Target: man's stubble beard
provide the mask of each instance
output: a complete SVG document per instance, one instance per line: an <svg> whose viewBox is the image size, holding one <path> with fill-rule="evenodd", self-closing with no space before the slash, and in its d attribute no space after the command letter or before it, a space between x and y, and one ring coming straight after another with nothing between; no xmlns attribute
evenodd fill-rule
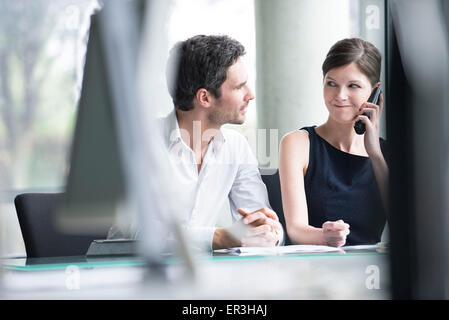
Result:
<svg viewBox="0 0 449 320"><path fill-rule="evenodd" d="M208 118L211 124L221 126L225 124L233 124L240 125L244 123L245 121L245 115L240 116L240 112L241 108L237 109L239 110L233 113L234 114L229 114L225 112L223 112L223 106L219 105L218 105L216 109L209 113Z"/></svg>

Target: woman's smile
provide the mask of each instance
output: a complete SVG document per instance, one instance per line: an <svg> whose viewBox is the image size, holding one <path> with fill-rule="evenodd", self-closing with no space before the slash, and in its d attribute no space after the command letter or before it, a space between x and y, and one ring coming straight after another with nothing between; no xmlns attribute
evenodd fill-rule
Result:
<svg viewBox="0 0 449 320"><path fill-rule="evenodd" d="M335 104L332 106L339 108L349 108L352 106L350 105L339 105Z"/></svg>

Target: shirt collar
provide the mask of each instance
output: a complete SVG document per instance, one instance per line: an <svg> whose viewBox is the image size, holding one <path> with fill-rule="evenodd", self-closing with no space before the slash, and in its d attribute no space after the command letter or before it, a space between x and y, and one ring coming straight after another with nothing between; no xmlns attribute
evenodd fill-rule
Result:
<svg viewBox="0 0 449 320"><path fill-rule="evenodd" d="M182 141L181 133L178 122L175 109L173 109L166 118L167 124L166 140L169 150L176 144ZM212 149L214 153L218 152L226 141L225 137L223 133L223 129L220 129L214 137L211 142Z"/></svg>
<svg viewBox="0 0 449 320"><path fill-rule="evenodd" d="M212 143L213 152L216 153L220 150L222 146L225 142L226 141L225 137L221 128L220 129L216 135L214 137Z"/></svg>
<svg viewBox="0 0 449 320"><path fill-rule="evenodd" d="M171 149L173 145L177 143L182 141L181 135L178 122L177 119L175 110L173 109L168 115L166 118L167 123L166 140L169 149Z"/></svg>

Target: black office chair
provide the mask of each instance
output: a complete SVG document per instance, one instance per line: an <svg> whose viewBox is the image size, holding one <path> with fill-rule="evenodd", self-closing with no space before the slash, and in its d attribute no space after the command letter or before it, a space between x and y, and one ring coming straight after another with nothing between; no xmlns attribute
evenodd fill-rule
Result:
<svg viewBox="0 0 449 320"><path fill-rule="evenodd" d="M105 239L108 231L106 230L97 234L79 235L66 234L58 230L54 220L54 214L57 208L59 201L62 199L63 193L25 193L16 196L14 201L22 234L24 240L27 257L32 258L60 256L70 256L85 255L90 243L95 239Z"/></svg>
<svg viewBox="0 0 449 320"><path fill-rule="evenodd" d="M262 179L265 184L267 188L269 200L271 206L273 210L277 213L279 220L281 224L284 229L285 239L285 245L292 244L287 234L286 230L286 224L284 215L283 210L281 192L279 174L278 169L265 169L261 168L260 171Z"/></svg>

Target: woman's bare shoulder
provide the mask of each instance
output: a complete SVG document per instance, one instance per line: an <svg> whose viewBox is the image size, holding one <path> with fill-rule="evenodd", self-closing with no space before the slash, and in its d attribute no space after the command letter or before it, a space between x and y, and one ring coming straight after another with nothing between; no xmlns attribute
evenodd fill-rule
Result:
<svg viewBox="0 0 449 320"><path fill-rule="evenodd" d="M295 164L294 166L302 167L304 172L308 166L309 156L309 133L305 130L296 130L286 134L282 139L280 147L280 163L289 167L291 164Z"/></svg>
<svg viewBox="0 0 449 320"><path fill-rule="evenodd" d="M305 130L296 130L288 133L283 136L281 140L281 146L287 147L288 148L301 149L309 145L309 133Z"/></svg>
<svg viewBox="0 0 449 320"><path fill-rule="evenodd" d="M310 145L309 140L309 135L308 131L304 130L296 130L286 134L281 140L280 151L280 164L279 166L280 170L290 176L296 176L298 172L295 173L290 170L299 170L305 175L308 167L309 157L309 149Z"/></svg>

